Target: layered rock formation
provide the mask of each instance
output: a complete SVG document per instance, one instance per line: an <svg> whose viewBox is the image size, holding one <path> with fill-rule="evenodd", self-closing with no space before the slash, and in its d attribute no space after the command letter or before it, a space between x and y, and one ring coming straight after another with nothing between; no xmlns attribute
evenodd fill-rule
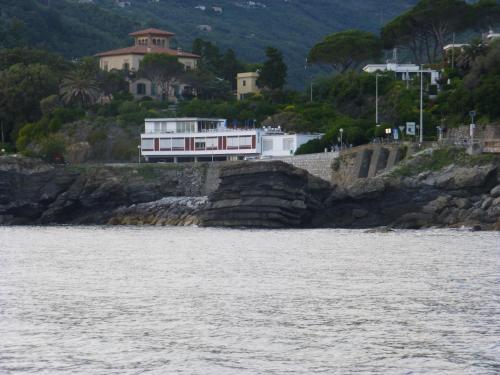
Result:
<svg viewBox="0 0 500 375"><path fill-rule="evenodd" d="M394 228L469 227L500 230L500 160L492 158L483 160L479 163L458 163L422 171L422 160L417 156L395 169L372 178L360 179L348 185L332 184L311 175L305 171L281 162L270 162L185 165L107 166L55 167L33 159L9 157L0 158L0 224L54 224L187 225L197 224L207 226L281 228L357 228L390 227ZM401 173L409 170L417 173Z"/></svg>
<svg viewBox="0 0 500 375"><path fill-rule="evenodd" d="M168 197L157 201L133 205L128 207L122 207L113 212L112 216L107 223L113 225L142 225L171 226L187 226L199 224L199 216L200 210L204 208L207 202L207 197Z"/></svg>
<svg viewBox="0 0 500 375"><path fill-rule="evenodd" d="M209 198L208 206L201 213L201 224L206 226L280 228L303 227L308 227L313 216L323 209L323 202L330 192L331 185L327 182L311 175L305 171L281 162L261 163L240 163L223 168L220 175L221 182L218 188Z"/></svg>

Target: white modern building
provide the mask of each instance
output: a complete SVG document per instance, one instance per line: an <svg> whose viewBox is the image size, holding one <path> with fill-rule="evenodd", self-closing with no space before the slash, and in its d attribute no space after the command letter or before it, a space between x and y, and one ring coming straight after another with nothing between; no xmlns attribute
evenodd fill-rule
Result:
<svg viewBox="0 0 500 375"><path fill-rule="evenodd" d="M294 155L295 151L302 145L312 140L321 138L324 134L289 134L282 132L280 128L263 128L261 135L262 142L260 155L267 158L282 157Z"/></svg>
<svg viewBox="0 0 500 375"><path fill-rule="evenodd" d="M389 62L385 64L372 64L366 65L362 70L368 73L387 72L394 72L398 78L404 81L409 81L416 77L421 69L418 65L412 64L401 64ZM440 77L440 71L431 70L431 84L436 85Z"/></svg>
<svg viewBox="0 0 500 375"><path fill-rule="evenodd" d="M278 129L265 128L261 129L254 128L250 129L228 127L226 119L195 118L160 118L160 119L145 119L145 131L141 136L141 143L140 147L141 155L148 161L182 162L240 160L248 158L289 156L294 154L298 147L311 140L321 138L322 134L287 134Z"/></svg>

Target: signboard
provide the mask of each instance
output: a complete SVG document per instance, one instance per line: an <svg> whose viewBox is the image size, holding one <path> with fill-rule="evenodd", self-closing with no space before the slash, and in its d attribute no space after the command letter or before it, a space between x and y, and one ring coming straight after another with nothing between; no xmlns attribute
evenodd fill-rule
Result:
<svg viewBox="0 0 500 375"><path fill-rule="evenodd" d="M406 125L406 134L409 135L416 135L416 123L414 122L407 122Z"/></svg>
<svg viewBox="0 0 500 375"><path fill-rule="evenodd" d="M471 125L470 123L470 137L473 137L474 136L474 132L476 125L472 123Z"/></svg>
<svg viewBox="0 0 500 375"><path fill-rule="evenodd" d="M393 131L393 139L395 140L399 140L399 133L397 128L394 128Z"/></svg>

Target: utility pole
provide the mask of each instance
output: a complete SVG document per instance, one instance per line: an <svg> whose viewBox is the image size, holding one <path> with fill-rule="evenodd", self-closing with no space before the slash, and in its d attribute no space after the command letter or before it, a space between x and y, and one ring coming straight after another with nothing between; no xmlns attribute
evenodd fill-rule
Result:
<svg viewBox="0 0 500 375"><path fill-rule="evenodd" d="M2 135L2 155L5 151L5 136L3 130L3 122L4 121L0 120L0 128Z"/></svg>
<svg viewBox="0 0 500 375"><path fill-rule="evenodd" d="M452 70L454 70L455 62L455 33L453 33L452 48Z"/></svg>
<svg viewBox="0 0 500 375"><path fill-rule="evenodd" d="M420 76L421 80L420 91L420 144L424 143L423 142L423 133L424 129L423 118L423 78L424 72L421 66Z"/></svg>
<svg viewBox="0 0 500 375"><path fill-rule="evenodd" d="M310 101L312 104L313 100L313 79L312 74L309 75L310 81ZM307 57L304 68L306 72L307 71L309 66L309 62Z"/></svg>

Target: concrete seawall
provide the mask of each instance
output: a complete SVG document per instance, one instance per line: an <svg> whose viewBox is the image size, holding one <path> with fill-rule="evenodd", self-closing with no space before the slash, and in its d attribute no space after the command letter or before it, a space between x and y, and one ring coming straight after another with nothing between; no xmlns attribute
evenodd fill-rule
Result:
<svg viewBox="0 0 500 375"><path fill-rule="evenodd" d="M358 179L370 178L376 176L384 171L393 167L408 155L408 146L397 144L369 144L348 149L342 151L336 163L334 164L332 174L332 182L341 185L348 185Z"/></svg>
<svg viewBox="0 0 500 375"><path fill-rule="evenodd" d="M324 180L338 184L348 184L357 179L369 178L373 177L394 166L411 153L411 149L408 145L396 144L370 144L342 150L339 154L339 152L322 153L267 159L261 161L281 161L307 171L311 174Z"/></svg>

